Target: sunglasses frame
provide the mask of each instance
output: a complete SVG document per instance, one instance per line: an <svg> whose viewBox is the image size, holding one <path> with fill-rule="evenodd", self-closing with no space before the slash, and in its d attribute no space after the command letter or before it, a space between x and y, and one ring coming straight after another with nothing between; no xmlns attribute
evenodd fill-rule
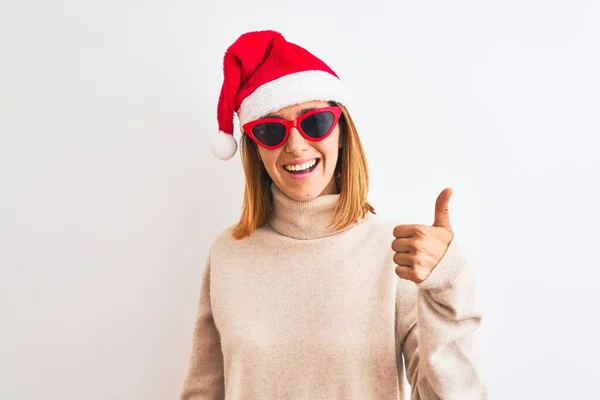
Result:
<svg viewBox="0 0 600 400"><path fill-rule="evenodd" d="M328 106L330 107L317 108L307 112L297 117L296 119L290 120L279 118L263 118L249 122L243 125L243 130L257 145L270 150L276 149L284 145L289 137L292 128L296 128L304 138L310 141L315 142L323 140L329 136L335 128L338 123L342 113L341 107L337 106ZM301 127L301 122L305 119L313 115L322 112L331 112L334 116L334 120L330 129L326 134L319 138L315 138L311 137L304 132ZM286 130L285 134L280 143L274 146L269 146L259 141L253 134L252 130L255 126L270 122L279 123L285 126Z"/></svg>

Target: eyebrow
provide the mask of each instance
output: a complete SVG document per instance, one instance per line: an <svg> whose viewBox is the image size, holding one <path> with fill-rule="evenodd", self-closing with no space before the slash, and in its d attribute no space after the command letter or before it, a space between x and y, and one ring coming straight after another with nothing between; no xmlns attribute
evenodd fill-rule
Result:
<svg viewBox="0 0 600 400"><path fill-rule="evenodd" d="M296 116L296 118L310 111L317 109L316 107L311 107L309 108L305 108L300 110L300 111ZM281 116L276 114L268 114L260 118L275 118L286 119Z"/></svg>

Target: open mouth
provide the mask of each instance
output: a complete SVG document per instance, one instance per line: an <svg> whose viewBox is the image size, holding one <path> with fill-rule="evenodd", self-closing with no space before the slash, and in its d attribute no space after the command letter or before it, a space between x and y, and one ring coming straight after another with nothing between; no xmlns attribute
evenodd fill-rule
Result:
<svg viewBox="0 0 600 400"><path fill-rule="evenodd" d="M320 161L318 158L313 160L305 162L306 163L295 165L284 165L283 168L289 173L294 175L298 175L307 173L312 171L316 168Z"/></svg>

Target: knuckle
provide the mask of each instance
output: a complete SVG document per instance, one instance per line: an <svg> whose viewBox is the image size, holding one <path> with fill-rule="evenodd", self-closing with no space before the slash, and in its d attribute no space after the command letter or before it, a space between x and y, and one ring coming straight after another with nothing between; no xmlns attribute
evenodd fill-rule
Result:
<svg viewBox="0 0 600 400"><path fill-rule="evenodd" d="M422 236L426 235L427 231L427 227L423 225L417 225L415 228L415 232L418 236Z"/></svg>
<svg viewBox="0 0 600 400"><path fill-rule="evenodd" d="M416 253L416 254L412 256L413 265L418 266L424 265L423 264L423 255L420 253Z"/></svg>
<svg viewBox="0 0 600 400"><path fill-rule="evenodd" d="M426 277L426 271L422 268L419 268L415 269L415 277L419 280L424 280Z"/></svg>
<svg viewBox="0 0 600 400"><path fill-rule="evenodd" d="M424 240L420 238L415 238L411 243L412 248L416 251L423 249Z"/></svg>

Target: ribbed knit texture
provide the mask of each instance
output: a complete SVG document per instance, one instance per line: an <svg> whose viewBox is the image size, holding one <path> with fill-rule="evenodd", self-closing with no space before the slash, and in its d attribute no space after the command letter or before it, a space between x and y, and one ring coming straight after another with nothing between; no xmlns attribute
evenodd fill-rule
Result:
<svg viewBox="0 0 600 400"><path fill-rule="evenodd" d="M426 281L418 284L401 279L396 275L392 247L394 223L372 215L340 233L327 228L340 195L327 195L308 202L295 202L273 186L273 210L270 222L245 240L234 240L227 229L214 241L204 270L188 373L181 392L181 400L218 399L351 399L361 400L402 399L404 376L410 384L413 400L456 400L487 399L487 391L482 376L479 347L472 337L482 321L475 297L473 269L454 239L440 262Z"/></svg>

